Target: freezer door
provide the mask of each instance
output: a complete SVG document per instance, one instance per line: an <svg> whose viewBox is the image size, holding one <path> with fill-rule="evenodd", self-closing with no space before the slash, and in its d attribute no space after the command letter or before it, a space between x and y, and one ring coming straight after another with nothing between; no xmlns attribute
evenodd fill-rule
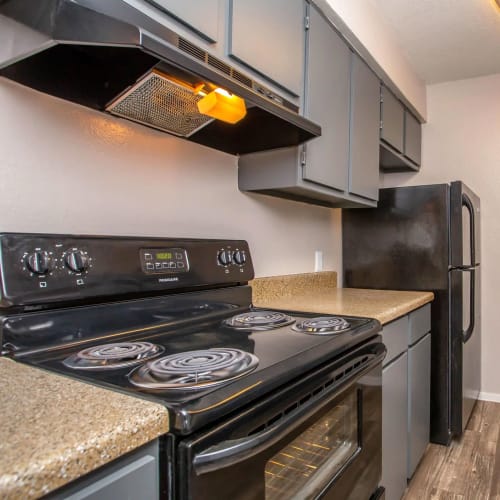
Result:
<svg viewBox="0 0 500 500"><path fill-rule="evenodd" d="M344 209L342 213L344 281L346 287L390 289L397 290L448 290L449 250L449 184L438 185L389 188L380 190L379 204L377 209Z"/></svg>
<svg viewBox="0 0 500 500"><path fill-rule="evenodd" d="M458 436L465 429L480 391L481 383L481 330L480 325L481 321L480 314L480 267L461 270L457 269L450 271L451 299L451 362L452 370L451 377L452 393L451 410L453 432Z"/></svg>
<svg viewBox="0 0 500 500"><path fill-rule="evenodd" d="M451 182L450 197L450 214L451 268L464 268L476 266L480 263L480 201L478 196L471 190L461 182Z"/></svg>

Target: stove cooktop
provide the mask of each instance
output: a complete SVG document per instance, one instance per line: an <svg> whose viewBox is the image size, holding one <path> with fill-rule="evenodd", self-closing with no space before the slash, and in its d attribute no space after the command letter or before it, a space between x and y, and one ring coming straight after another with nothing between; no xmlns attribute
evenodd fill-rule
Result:
<svg viewBox="0 0 500 500"><path fill-rule="evenodd" d="M265 310L238 306L239 295L248 296L247 286L229 290L225 289L189 294L179 297L145 299L118 304L74 309L72 314L67 310L15 318L6 327L11 344L17 343L18 350L12 352L17 359L36 366L161 403L169 409L173 429L180 433L189 433L315 368L356 345L374 336L380 328L378 322L365 318L321 316L317 322L318 314ZM35 330L41 339L45 329L48 333L60 327L67 331L66 344L32 349L21 348L26 336ZM293 328L302 324L325 327L330 323L345 326L346 321L350 329L316 335ZM231 357L241 369L233 373L226 364ZM129 317L129 329L120 329L123 316ZM263 330L264 317L271 318L272 327ZM189 305L181 315L176 307L180 303ZM243 329L236 318L245 318ZM255 326L248 325L248 317L255 320ZM100 319L95 325L92 321L97 313ZM114 328L113 316L120 320ZM71 336L68 321L74 325ZM173 373L173 367L180 368L180 373ZM166 314L166 308L177 313ZM211 364L216 374L210 374ZM193 311L205 311L197 315ZM274 322L277 317L283 321Z"/></svg>

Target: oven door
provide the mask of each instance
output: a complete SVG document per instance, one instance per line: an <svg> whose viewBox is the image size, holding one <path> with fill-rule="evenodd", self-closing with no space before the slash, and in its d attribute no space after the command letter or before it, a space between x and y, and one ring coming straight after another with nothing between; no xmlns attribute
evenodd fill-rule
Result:
<svg viewBox="0 0 500 500"><path fill-rule="evenodd" d="M280 390L208 432L180 443L177 458L177 499L301 499L317 498L368 499L377 488L381 474L381 364L386 351L379 337Z"/></svg>

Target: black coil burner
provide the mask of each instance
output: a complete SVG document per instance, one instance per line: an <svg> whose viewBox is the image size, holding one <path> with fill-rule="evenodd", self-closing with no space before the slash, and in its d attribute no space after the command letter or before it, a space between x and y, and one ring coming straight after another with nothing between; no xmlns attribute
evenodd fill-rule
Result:
<svg viewBox="0 0 500 500"><path fill-rule="evenodd" d="M265 310L260 310L258 311L251 311L237 315L225 320L224 324L238 330L269 330L286 326L292 324L295 320L291 317L281 312Z"/></svg>
<svg viewBox="0 0 500 500"><path fill-rule="evenodd" d="M188 351L163 357L149 362L133 371L129 376L130 382L137 386L149 389L174 390L197 390L222 384L246 374L253 370L258 364L258 358L254 355L238 349L224 348L215 348L206 350Z"/></svg>
<svg viewBox="0 0 500 500"><path fill-rule="evenodd" d="M315 335L328 335L340 333L349 329L352 326L343 318L334 316L330 317L316 317L303 320L298 322L292 326L292 329L299 332Z"/></svg>
<svg viewBox="0 0 500 500"><path fill-rule="evenodd" d="M69 357L63 361L64 365L72 369L99 370L114 369L137 365L146 361L163 353L164 347L148 342L122 342L105 344L87 348Z"/></svg>

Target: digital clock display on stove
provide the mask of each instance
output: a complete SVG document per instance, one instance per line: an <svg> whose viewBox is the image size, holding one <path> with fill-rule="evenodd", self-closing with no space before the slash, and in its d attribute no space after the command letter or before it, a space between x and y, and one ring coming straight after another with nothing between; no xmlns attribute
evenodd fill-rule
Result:
<svg viewBox="0 0 500 500"><path fill-rule="evenodd" d="M141 249L140 254L141 266L144 273L149 274L173 274L184 273L189 270L189 264L186 250L182 248L150 248L146 249Z"/></svg>
<svg viewBox="0 0 500 500"><path fill-rule="evenodd" d="M169 260L173 258L173 256L172 252L157 252L155 256L156 260Z"/></svg>

